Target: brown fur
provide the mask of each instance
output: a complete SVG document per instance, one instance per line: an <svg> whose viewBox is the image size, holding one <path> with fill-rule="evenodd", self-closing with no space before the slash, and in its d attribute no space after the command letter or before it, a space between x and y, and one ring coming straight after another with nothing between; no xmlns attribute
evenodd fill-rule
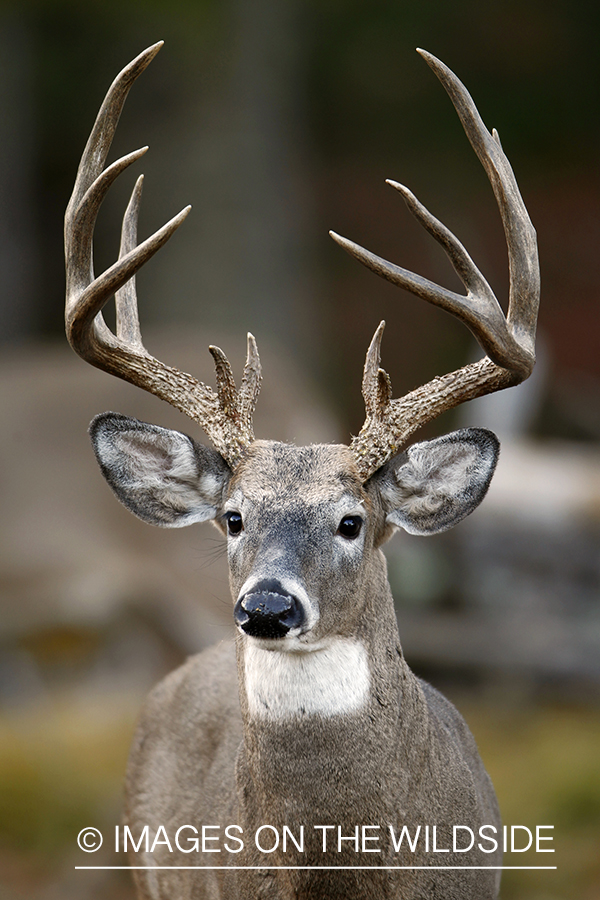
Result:
<svg viewBox="0 0 600 900"><path fill-rule="evenodd" d="M277 900L363 898L490 900L498 895L498 870L383 870L372 866L500 865L501 853L425 853L422 839L414 854L404 845L395 854L388 828L437 826L437 847L450 847L452 825L501 827L495 796L467 726L452 705L410 671L403 658L383 554L378 545L391 533L389 500L383 487L407 460L405 455L363 486L346 447L322 445L302 448L257 441L245 461L227 482L215 519L223 527L222 511L233 498L243 498L244 540L229 537L231 584L233 598L254 571L283 571L303 584L309 596L318 598L318 621L303 639L308 644L349 637L366 648L370 677L368 696L360 710L332 715L299 713L278 719L253 716L246 691L245 658L253 638L240 632L235 645L223 644L189 660L155 689L146 704L132 749L127 776L127 820L136 840L144 825L166 828L174 853L160 845L150 857L141 852L131 861L136 865L368 866L371 870L146 870L136 872L139 893L144 900L202 898L272 898ZM243 828L244 851L229 854L220 840L220 853L185 854L176 850L173 837L179 826L235 825ZM362 502L365 515L361 547L336 535L331 509L345 495ZM338 853L336 833L330 832L328 853L322 852L320 825L341 825L343 835L352 835L356 826L380 826L376 853L357 853L348 841ZM300 854L290 841L286 852L260 853L252 842L257 828L269 824L281 832L286 824L296 836L305 825L305 850Z"/></svg>

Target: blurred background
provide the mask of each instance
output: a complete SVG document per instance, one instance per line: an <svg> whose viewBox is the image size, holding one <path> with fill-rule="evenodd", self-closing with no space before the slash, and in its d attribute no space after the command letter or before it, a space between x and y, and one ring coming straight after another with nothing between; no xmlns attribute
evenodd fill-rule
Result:
<svg viewBox="0 0 600 900"><path fill-rule="evenodd" d="M538 366L527 384L447 414L418 435L428 437L469 423L492 427L504 443L497 475L484 505L453 532L433 538L394 537L387 550L403 645L412 667L447 693L468 719L497 790L505 823L554 825L555 872L504 872L504 900L600 899L600 263L600 7L589 0L454 1L348 0L87 0L4 0L0 5L0 554L0 885L7 900L132 900L128 872L75 872L74 865L93 864L76 847L76 833L91 824L110 834L120 815L122 779L135 718L149 687L190 653L231 635L231 608L222 540L210 525L163 532L137 521L112 498L95 465L85 430L91 417L107 408L194 433L194 426L165 404L85 365L68 349L63 334L62 219L83 147L104 93L117 72L146 46L162 38L167 44L130 94L110 158L149 143L151 152L111 189L96 227L96 270L101 271L117 258L120 217L137 174L147 174L139 231L144 238L189 202L194 208L181 230L138 276L142 328L150 353L213 384L208 343L222 345L239 376L247 329L258 337L265 378L256 418L257 436L302 442L350 439L364 421L360 384L364 352L381 317L387 320L382 357L397 396L478 356L468 330L445 314L363 270L326 236L330 228L452 289L460 286L442 251L421 229L384 178L400 179L461 238L503 302L507 294L506 248L493 194L442 87L413 49L421 45L443 59L468 86L488 127L497 126L539 235L543 282ZM506 865L540 865L540 855L510 854ZM109 849L91 857L95 864L115 864Z"/></svg>

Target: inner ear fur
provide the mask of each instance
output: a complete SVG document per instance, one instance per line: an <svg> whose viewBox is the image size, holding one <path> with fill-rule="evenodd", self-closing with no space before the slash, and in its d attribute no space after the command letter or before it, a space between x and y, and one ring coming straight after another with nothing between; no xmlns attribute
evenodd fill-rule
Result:
<svg viewBox="0 0 600 900"><path fill-rule="evenodd" d="M220 509L224 492L231 476L231 470L219 452L198 443L185 434L140 421L114 412L106 412L94 418L89 429L94 451L102 472L118 499L134 514L148 523L164 527L183 527L196 522L214 519Z"/></svg>
<svg viewBox="0 0 600 900"><path fill-rule="evenodd" d="M500 446L496 435L485 429L467 428L430 441L416 443L384 465L373 478L383 503L387 524L398 526L414 535L428 535L448 530L473 511L482 501L487 491L497 463Z"/></svg>

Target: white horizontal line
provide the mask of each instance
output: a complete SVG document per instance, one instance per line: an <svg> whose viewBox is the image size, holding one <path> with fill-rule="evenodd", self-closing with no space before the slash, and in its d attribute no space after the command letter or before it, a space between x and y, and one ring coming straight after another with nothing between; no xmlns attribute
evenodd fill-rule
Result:
<svg viewBox="0 0 600 900"><path fill-rule="evenodd" d="M418 870L438 869L443 870L466 870L470 869L487 870L556 870L558 866L446 866L442 865L420 866L416 865L408 866L278 866L263 865L259 866L162 866L154 865L152 866L75 866L75 870L194 870L198 869L215 870L229 870L233 869L244 870L336 870L393 870L397 869Z"/></svg>

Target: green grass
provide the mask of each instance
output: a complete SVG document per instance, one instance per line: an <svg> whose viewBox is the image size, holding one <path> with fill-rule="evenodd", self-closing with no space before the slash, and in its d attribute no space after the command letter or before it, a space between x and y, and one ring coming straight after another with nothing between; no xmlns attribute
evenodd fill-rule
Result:
<svg viewBox="0 0 600 900"><path fill-rule="evenodd" d="M504 872L502 882L502 900L598 900L600 896L600 716L597 710L587 708L537 707L513 709L497 709L467 704L460 706L477 740L482 757L496 789L504 823L525 825L533 829L537 825L554 825L554 841L544 846L555 848L555 853L537 854L533 852L505 855L505 865L557 865L556 872Z"/></svg>
<svg viewBox="0 0 600 900"><path fill-rule="evenodd" d="M76 848L76 836L83 826L112 826L120 820L121 786L135 718L132 704L109 698L99 697L84 704L66 700L49 702L32 709L0 717L0 843L5 848L50 859Z"/></svg>
<svg viewBox="0 0 600 900"><path fill-rule="evenodd" d="M557 865L557 871L503 873L502 900L600 900L600 715L590 708L532 707L504 708L470 702L459 704L477 740L482 756L496 788L505 824L554 825L554 854L507 854L505 865ZM75 840L80 828L89 825L110 831L120 818L122 781L139 699L110 696L90 700L61 699L0 717L0 853L8 853L30 872L41 867L48 877L76 852Z"/></svg>

